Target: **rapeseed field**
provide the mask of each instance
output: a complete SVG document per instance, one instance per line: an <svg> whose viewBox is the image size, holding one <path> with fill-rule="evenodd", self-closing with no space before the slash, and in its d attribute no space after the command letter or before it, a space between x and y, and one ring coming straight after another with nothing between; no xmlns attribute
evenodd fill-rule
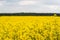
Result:
<svg viewBox="0 0 60 40"><path fill-rule="evenodd" d="M60 40L60 17L56 16L1 16L0 19L0 40Z"/></svg>

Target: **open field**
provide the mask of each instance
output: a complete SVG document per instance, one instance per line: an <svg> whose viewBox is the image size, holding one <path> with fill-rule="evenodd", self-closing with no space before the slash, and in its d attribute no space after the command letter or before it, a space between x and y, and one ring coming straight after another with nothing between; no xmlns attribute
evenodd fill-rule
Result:
<svg viewBox="0 0 60 40"><path fill-rule="evenodd" d="M56 16L1 16L0 19L0 40L60 40L60 17Z"/></svg>

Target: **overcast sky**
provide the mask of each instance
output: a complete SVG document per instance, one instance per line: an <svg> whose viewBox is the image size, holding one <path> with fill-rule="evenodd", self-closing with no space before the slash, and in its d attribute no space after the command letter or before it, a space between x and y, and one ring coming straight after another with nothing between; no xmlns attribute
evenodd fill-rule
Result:
<svg viewBox="0 0 60 40"><path fill-rule="evenodd" d="M0 0L0 13L4 12L2 13L7 13L10 12L8 13L15 12L34 12L47 13L60 13L60 0Z"/></svg>

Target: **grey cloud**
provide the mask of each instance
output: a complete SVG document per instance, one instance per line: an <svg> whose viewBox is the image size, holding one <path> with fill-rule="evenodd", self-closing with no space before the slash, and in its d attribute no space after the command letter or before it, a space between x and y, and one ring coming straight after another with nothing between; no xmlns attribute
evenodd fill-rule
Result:
<svg viewBox="0 0 60 40"><path fill-rule="evenodd" d="M45 4L50 5L60 5L60 0L46 0L45 3Z"/></svg>
<svg viewBox="0 0 60 40"><path fill-rule="evenodd" d="M2 1L6 1L3 6L0 6L0 12L44 12L42 13L51 12L58 12L56 13L60 12L60 1L59 3L60 0L34 0L37 1L39 2L34 5L31 5L27 6L29 5L24 6L26 5L21 6L23 5L18 5L18 2L23 0L4 0ZM53 9L54 6L58 6L54 8ZM2 0L0 0L0 1L1 1ZM50 8L50 6L51 6L51 7ZM56 8L56 9L55 10L55 8Z"/></svg>

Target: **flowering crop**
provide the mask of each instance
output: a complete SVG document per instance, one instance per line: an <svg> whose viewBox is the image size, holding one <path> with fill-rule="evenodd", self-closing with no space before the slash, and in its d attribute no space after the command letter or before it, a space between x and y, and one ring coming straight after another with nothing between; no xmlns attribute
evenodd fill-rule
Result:
<svg viewBox="0 0 60 40"><path fill-rule="evenodd" d="M60 17L54 16L4 16L0 17L0 40L60 40Z"/></svg>

